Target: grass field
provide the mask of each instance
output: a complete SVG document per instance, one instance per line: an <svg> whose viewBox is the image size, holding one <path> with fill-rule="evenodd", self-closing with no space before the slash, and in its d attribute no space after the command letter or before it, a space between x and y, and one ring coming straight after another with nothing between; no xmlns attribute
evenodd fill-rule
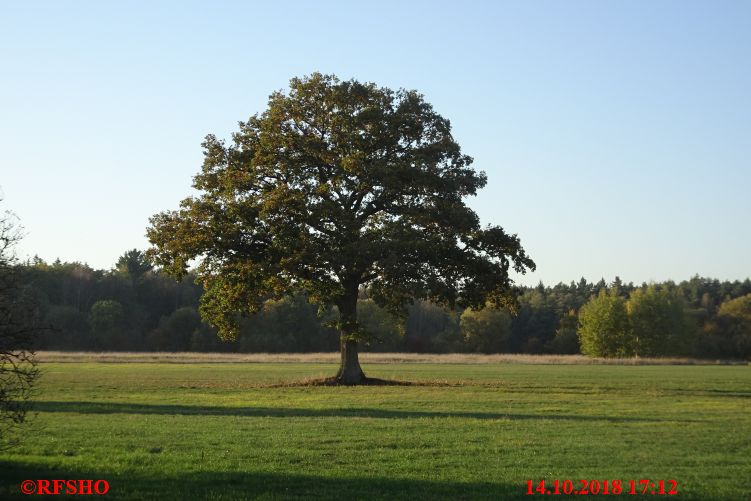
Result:
<svg viewBox="0 0 751 501"><path fill-rule="evenodd" d="M21 445L0 454L0 499L19 497L19 483L25 479L107 479L111 485L107 498L118 499L524 499L565 496L525 496L526 480L583 479L676 479L681 499L750 499L751 487L751 369L746 365L538 365L531 363L364 363L369 376L419 382L411 386L332 387L286 386L277 383L332 374L336 367L330 363L178 363L44 362L34 421ZM636 499L642 496L602 496Z"/></svg>

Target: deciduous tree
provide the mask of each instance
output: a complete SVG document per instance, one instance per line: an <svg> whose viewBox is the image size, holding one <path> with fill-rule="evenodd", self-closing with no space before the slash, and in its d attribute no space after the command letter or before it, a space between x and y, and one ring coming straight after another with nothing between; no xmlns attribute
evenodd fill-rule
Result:
<svg viewBox="0 0 751 501"><path fill-rule="evenodd" d="M14 214L4 210L0 215L0 437L6 445L12 431L25 421L29 399L39 374L33 351L33 343L41 330L38 317L38 307L33 297L25 286L14 252L15 245L21 237L21 232Z"/></svg>
<svg viewBox="0 0 751 501"><path fill-rule="evenodd" d="M628 301L627 307L635 354L639 356L662 356L686 354L691 344L694 328L686 314L686 303L682 296L674 289L670 290L666 288L658 289L654 286L634 291Z"/></svg>
<svg viewBox="0 0 751 501"><path fill-rule="evenodd" d="M511 334L511 317L507 310L494 308L485 308L478 310L466 308L460 318L460 325L463 337L472 351L483 353L497 353L509 351L509 341Z"/></svg>
<svg viewBox="0 0 751 501"><path fill-rule="evenodd" d="M626 307L626 302L624 298L601 289L598 295L594 297L582 307L579 313L579 338L582 353L590 356L613 357L633 356L635 352L635 343L633 339Z"/></svg>
<svg viewBox="0 0 751 501"><path fill-rule="evenodd" d="M746 359L751 358L751 293L744 296L724 302L719 309L718 321L721 326L722 332L726 338L730 340L732 348L731 353L735 353L739 356Z"/></svg>
<svg viewBox="0 0 751 501"><path fill-rule="evenodd" d="M338 307L341 355L341 364L336 379L343 384L357 384L365 381L358 359L358 343L367 335L357 321L358 291L365 285L375 303L398 315L414 299L427 299L440 304L481 307L486 301L495 306L515 306L515 296L510 271L524 272L535 268L516 237L497 226L481 227L478 216L463 202L486 184L486 175L471 168L472 159L463 153L452 136L450 124L416 91L390 89L352 80L343 82L332 76L316 74L291 80L289 91L271 94L266 111L241 123L229 144L209 134L204 143L204 164L193 184L199 195L184 199L179 210L154 215L147 233L153 245L150 254L156 264L180 277L196 259L199 279L205 286L201 314L226 338L236 337L239 314L257 311L265 300L303 290L314 303Z"/></svg>

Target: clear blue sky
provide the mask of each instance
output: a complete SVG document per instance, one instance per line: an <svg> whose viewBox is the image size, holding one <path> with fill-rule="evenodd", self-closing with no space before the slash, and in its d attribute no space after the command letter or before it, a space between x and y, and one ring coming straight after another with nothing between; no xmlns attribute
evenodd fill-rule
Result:
<svg viewBox="0 0 751 501"><path fill-rule="evenodd" d="M745 279L751 270L751 1L656 1L602 2L583 2L355 2L47 2L6 2L0 14L0 179L6 206L17 213L27 231L20 254L80 261L108 269L126 249L148 247L144 234L149 215L175 207L187 195L202 158L200 142L207 132L228 138L238 121L264 109L269 92L286 87L289 78L319 71L387 86L418 89L453 125L455 137L489 179L487 187L469 202L485 223L499 224L520 237L539 270L519 281L529 283L622 277L626 281L685 279L696 273L726 279Z"/></svg>

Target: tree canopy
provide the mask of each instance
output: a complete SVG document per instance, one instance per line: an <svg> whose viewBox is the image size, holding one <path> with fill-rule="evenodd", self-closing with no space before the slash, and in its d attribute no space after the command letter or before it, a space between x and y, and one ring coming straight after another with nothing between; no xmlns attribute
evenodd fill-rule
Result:
<svg viewBox="0 0 751 501"><path fill-rule="evenodd" d="M737 353L744 358L751 358L751 294L750 294L724 302L719 309L718 316L719 323L725 328L718 329L726 334L726 342L730 343L730 347L729 352Z"/></svg>
<svg viewBox="0 0 751 501"><path fill-rule="evenodd" d="M497 226L481 227L478 216L463 202L486 184L486 175L471 168L472 159L463 153L451 134L450 122L435 112L417 91L390 89L316 73L308 77L291 79L289 91L271 94L266 111L241 123L230 144L209 134L203 144L205 161L193 184L199 195L182 200L181 209L152 216L148 236L153 245L150 255L156 264L179 277L197 259L197 273L205 288L200 312L227 339L237 335L239 314L258 311L264 302L302 290L314 302L339 308L343 366L354 367L347 380L356 383L363 378L357 362L357 342L366 335L357 322L356 306L359 288L366 287L375 303L398 315L414 300L423 299L448 306L481 307L487 303L514 308L516 300L510 269L522 273L535 268L516 237Z"/></svg>
<svg viewBox="0 0 751 501"><path fill-rule="evenodd" d="M580 328L579 334L582 353L592 356L613 357L627 357L635 355L634 344L631 338L631 331L627 312L626 299L612 292L601 290L598 296L594 297L581 308L579 315Z"/></svg>

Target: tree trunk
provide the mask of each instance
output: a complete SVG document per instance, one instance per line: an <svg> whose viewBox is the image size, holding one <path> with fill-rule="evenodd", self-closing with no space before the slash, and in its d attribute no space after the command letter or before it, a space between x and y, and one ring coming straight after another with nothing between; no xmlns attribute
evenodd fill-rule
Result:
<svg viewBox="0 0 751 501"><path fill-rule="evenodd" d="M340 316L341 334L340 346L341 358L340 367L335 378L339 383L347 385L354 385L363 383L366 379L359 362L358 349L358 342L351 337L356 333L357 319L357 288L339 303Z"/></svg>
<svg viewBox="0 0 751 501"><path fill-rule="evenodd" d="M339 383L349 385L362 384L365 380L365 376L360 366L358 354L358 345L357 341L347 339L345 334L342 334L341 345L341 360L340 367L336 376Z"/></svg>

